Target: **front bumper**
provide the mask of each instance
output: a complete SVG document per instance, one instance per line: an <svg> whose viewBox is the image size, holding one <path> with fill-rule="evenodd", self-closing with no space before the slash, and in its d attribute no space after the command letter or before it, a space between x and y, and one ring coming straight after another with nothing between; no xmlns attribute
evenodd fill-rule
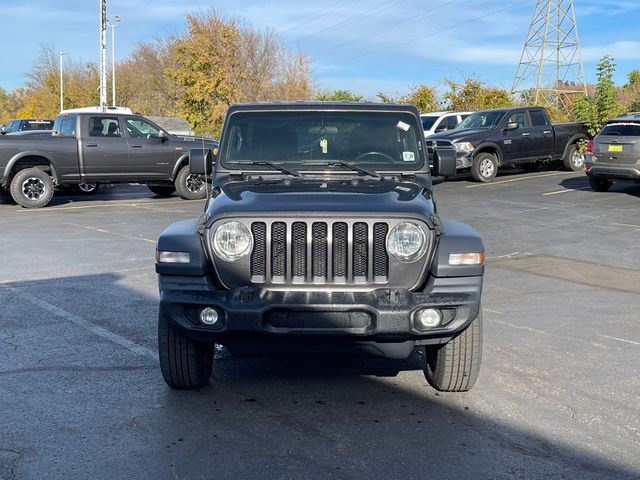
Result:
<svg viewBox="0 0 640 480"><path fill-rule="evenodd" d="M470 168L473 163L473 154L471 153L456 152L456 168L461 169Z"/></svg>
<svg viewBox="0 0 640 480"><path fill-rule="evenodd" d="M413 345L446 343L479 315L482 285L482 276L443 278L431 277L424 291L416 292L403 289L379 289L368 292L304 291L279 291L251 288L239 288L227 291L208 289L200 290L177 288L181 278L160 275L160 310L177 326L196 340L225 344L258 337L265 341L276 338L295 341L305 338L323 339L324 343L357 342L394 343L409 342ZM429 330L417 328L414 319L416 312L426 307L440 309L443 313L443 325ZM220 319L215 326L204 325L199 320L199 311L205 307L212 307L219 311Z"/></svg>

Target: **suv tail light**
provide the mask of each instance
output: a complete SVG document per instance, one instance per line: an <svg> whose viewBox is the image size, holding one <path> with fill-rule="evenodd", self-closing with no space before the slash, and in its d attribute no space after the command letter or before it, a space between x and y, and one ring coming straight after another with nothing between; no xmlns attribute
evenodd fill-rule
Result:
<svg viewBox="0 0 640 480"><path fill-rule="evenodd" d="M593 144L593 140L589 140L587 144L587 148L586 153L589 154L593 155L594 153Z"/></svg>

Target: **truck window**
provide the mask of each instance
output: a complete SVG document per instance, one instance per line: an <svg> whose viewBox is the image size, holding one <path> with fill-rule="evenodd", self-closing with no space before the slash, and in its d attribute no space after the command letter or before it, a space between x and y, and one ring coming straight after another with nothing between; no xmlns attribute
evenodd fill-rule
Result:
<svg viewBox="0 0 640 480"><path fill-rule="evenodd" d="M54 130L53 135L57 136L68 137L76 137L76 130L77 116L74 114L71 115L65 114L58 117L55 122L53 130Z"/></svg>
<svg viewBox="0 0 640 480"><path fill-rule="evenodd" d="M516 112L510 115L506 123L517 123L521 129L530 127L530 123L526 113L527 112Z"/></svg>
<svg viewBox="0 0 640 480"><path fill-rule="evenodd" d="M542 126L546 126L547 124L546 117L542 111L540 110L530 110L529 112L531 120L532 126L535 127Z"/></svg>
<svg viewBox="0 0 640 480"><path fill-rule="evenodd" d="M459 122L458 123L457 115L453 115L446 118L446 129L448 130L455 129L457 126Z"/></svg>
<svg viewBox="0 0 640 480"><path fill-rule="evenodd" d="M118 119L117 117L90 117L88 126L89 128L89 137L121 137Z"/></svg>
<svg viewBox="0 0 640 480"><path fill-rule="evenodd" d="M161 130L152 124L148 122L141 119L126 119L126 125L127 131L129 136L133 138L157 138L162 137Z"/></svg>

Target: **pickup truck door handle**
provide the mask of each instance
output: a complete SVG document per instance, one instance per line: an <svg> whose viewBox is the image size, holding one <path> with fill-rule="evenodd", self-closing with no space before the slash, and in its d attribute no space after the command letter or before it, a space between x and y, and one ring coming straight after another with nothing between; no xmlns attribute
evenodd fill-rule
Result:
<svg viewBox="0 0 640 480"><path fill-rule="evenodd" d="M98 144L85 144L86 147L98 147Z"/></svg>
<svg viewBox="0 0 640 480"><path fill-rule="evenodd" d="M529 136L532 134L528 133L522 133L522 136Z"/></svg>
<svg viewBox="0 0 640 480"><path fill-rule="evenodd" d="M553 133L549 130L545 130L547 131L543 131L543 134L549 134Z"/></svg>
<svg viewBox="0 0 640 480"><path fill-rule="evenodd" d="M131 145L131 148L143 148L143 145Z"/></svg>

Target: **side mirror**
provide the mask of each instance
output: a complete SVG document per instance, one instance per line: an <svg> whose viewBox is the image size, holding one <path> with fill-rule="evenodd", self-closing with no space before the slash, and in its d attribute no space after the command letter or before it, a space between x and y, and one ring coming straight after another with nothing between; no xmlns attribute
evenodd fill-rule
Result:
<svg viewBox="0 0 640 480"><path fill-rule="evenodd" d="M456 150L453 148L447 148L443 149L436 149L434 152L433 169L432 176L448 177L456 174Z"/></svg>
<svg viewBox="0 0 640 480"><path fill-rule="evenodd" d="M509 122L503 130L504 131L508 131L515 130L519 128L519 124L516 122Z"/></svg>
<svg viewBox="0 0 640 480"><path fill-rule="evenodd" d="M211 175L213 164L213 151L210 149L189 149L189 161L190 173L202 175Z"/></svg>

